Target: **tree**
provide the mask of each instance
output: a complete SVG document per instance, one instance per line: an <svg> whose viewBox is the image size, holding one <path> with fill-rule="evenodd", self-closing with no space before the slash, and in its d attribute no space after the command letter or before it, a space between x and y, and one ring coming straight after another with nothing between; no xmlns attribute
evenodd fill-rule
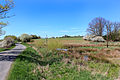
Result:
<svg viewBox="0 0 120 80"><path fill-rule="evenodd" d="M103 32L105 27L106 21L105 19L101 17L96 17L98 18L94 18L89 24L89 26L87 30L90 34L99 36L103 36Z"/></svg>
<svg viewBox="0 0 120 80"><path fill-rule="evenodd" d="M4 31L1 29L7 25L8 24L1 22L0 23L0 36L6 33L4 32L6 31Z"/></svg>
<svg viewBox="0 0 120 80"><path fill-rule="evenodd" d="M114 31L113 29L114 41L119 40L118 37L119 39L119 33L120 27L120 23L114 22L113 25Z"/></svg>
<svg viewBox="0 0 120 80"><path fill-rule="evenodd" d="M107 31L108 31L108 40L115 41L120 41L120 23L118 22L113 22L107 21L106 24L106 32L104 36L104 37L107 41ZM108 30L107 30L107 29L108 29Z"/></svg>
<svg viewBox="0 0 120 80"><path fill-rule="evenodd" d="M11 17L7 15L10 10L14 7L14 3L13 0L1 0L0 7L0 19L8 18Z"/></svg>
<svg viewBox="0 0 120 80"><path fill-rule="evenodd" d="M32 39L40 39L42 37L35 35L30 35Z"/></svg>
<svg viewBox="0 0 120 80"><path fill-rule="evenodd" d="M62 38L69 38L71 37L67 35L63 35L65 36L62 36Z"/></svg>
<svg viewBox="0 0 120 80"><path fill-rule="evenodd" d="M27 34L23 34L20 36L20 40L23 42L30 42L31 38L31 36Z"/></svg>
<svg viewBox="0 0 120 80"><path fill-rule="evenodd" d="M8 12L14 7L14 3L13 0L1 0L0 3L0 20L5 18L9 18L11 16L8 16ZM1 29L7 25L7 23L6 23L0 22L0 36L4 34L6 32Z"/></svg>
<svg viewBox="0 0 120 80"><path fill-rule="evenodd" d="M107 38L107 48L109 46L108 43L110 39L109 36L109 34L111 38L112 26L112 22L108 21L106 21L105 27L106 26Z"/></svg>
<svg viewBox="0 0 120 80"><path fill-rule="evenodd" d="M15 40L17 40L17 37L13 35L8 35L3 38L5 39L7 38L10 37Z"/></svg>

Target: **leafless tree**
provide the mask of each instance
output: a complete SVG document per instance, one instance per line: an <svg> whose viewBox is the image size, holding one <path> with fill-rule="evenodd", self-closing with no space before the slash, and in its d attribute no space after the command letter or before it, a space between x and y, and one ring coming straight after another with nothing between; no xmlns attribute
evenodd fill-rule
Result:
<svg viewBox="0 0 120 80"><path fill-rule="evenodd" d="M109 46L108 43L111 37L112 31L112 24L113 26L112 22L108 21L106 21L105 27L106 25L105 29L106 27L107 37L107 48ZM110 38L109 39L109 37L110 37Z"/></svg>
<svg viewBox="0 0 120 80"><path fill-rule="evenodd" d="M94 18L89 24L89 26L87 30L90 34L91 34L99 36L103 36L103 32L105 27L106 21L105 19L101 17L96 17L98 18Z"/></svg>
<svg viewBox="0 0 120 80"><path fill-rule="evenodd" d="M120 24L119 22L114 22L113 25L114 30L113 31L114 35L114 39L117 39L119 36Z"/></svg>

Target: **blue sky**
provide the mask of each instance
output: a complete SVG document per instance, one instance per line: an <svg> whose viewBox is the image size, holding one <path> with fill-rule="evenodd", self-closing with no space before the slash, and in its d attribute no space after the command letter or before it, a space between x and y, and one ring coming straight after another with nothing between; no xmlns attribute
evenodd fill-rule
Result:
<svg viewBox="0 0 120 80"><path fill-rule="evenodd" d="M30 34L34 34L38 35L42 37L45 37L45 35L48 35L49 37L54 36L62 36L66 34L69 35L84 35L86 34L86 30L88 26L88 24L93 18L98 17L102 17L108 20L113 21L120 21L120 0L15 0L15 8L11 10L10 14L15 14L15 16L11 18L5 20L5 21L9 21L9 25L4 28L5 32L6 30L6 35L14 35L18 36L21 34L25 33ZM3 35L2 37L4 37Z"/></svg>

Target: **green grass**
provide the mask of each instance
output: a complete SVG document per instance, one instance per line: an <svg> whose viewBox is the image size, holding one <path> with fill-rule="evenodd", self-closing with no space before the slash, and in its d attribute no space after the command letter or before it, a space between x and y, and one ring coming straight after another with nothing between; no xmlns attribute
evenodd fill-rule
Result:
<svg viewBox="0 0 120 80"><path fill-rule="evenodd" d="M80 38L57 38L60 40L83 40L82 37L78 37Z"/></svg>
<svg viewBox="0 0 120 80"><path fill-rule="evenodd" d="M100 74L91 74L91 71L89 71L85 69L80 68L80 70L78 70L78 65L71 64L74 62L77 63L80 63L80 61L76 59L72 58L70 60L68 63L64 62L64 58L68 59L66 58L70 57L66 54L58 54L58 52L54 51L55 52L49 51L48 52L46 48L40 48L40 50L42 53L43 57L40 56L35 50L30 47L27 48L27 49L18 56L16 60L12 66L10 73L8 77L8 80L40 80L44 79L49 80L113 80L111 79L110 79L111 75L114 75L112 74L111 73L110 77L104 76L103 76ZM93 63L88 64L90 65L90 64L92 65ZM87 63L86 65L88 65Z"/></svg>
<svg viewBox="0 0 120 80"><path fill-rule="evenodd" d="M82 37L78 37L80 38L57 38L55 39L64 40L83 40ZM33 39L36 40L42 40L40 39ZM50 37L48 40L51 39ZM46 39L41 39L44 40Z"/></svg>
<svg viewBox="0 0 120 80"><path fill-rule="evenodd" d="M93 69L97 72L102 73L104 75L107 71L107 76L115 79L116 78L119 76L119 71L120 67L117 65L113 65L109 63L98 62L100 63L93 61L91 61L87 63L88 67L92 70Z"/></svg>
<svg viewBox="0 0 120 80"><path fill-rule="evenodd" d="M15 46L13 46L9 48L0 48L0 52L13 49Z"/></svg>
<svg viewBox="0 0 120 80"><path fill-rule="evenodd" d="M86 48L84 49L88 48L93 49L93 48L97 49L101 49L108 48L106 46L102 47L95 47L89 46L91 47L78 47L81 48Z"/></svg>
<svg viewBox="0 0 120 80"><path fill-rule="evenodd" d="M95 47L91 46L89 47L80 47L78 48L90 49L105 49L106 48L107 50L107 47L105 46L101 46ZM113 49L117 48L118 47L109 46L108 49Z"/></svg>
<svg viewBox="0 0 120 80"><path fill-rule="evenodd" d="M80 37L78 38L60 38L52 39L48 39L48 41L51 40L58 40L63 43L82 43L80 42L84 43L88 43L89 42L84 40ZM32 39L35 41L44 41L45 43L45 39Z"/></svg>

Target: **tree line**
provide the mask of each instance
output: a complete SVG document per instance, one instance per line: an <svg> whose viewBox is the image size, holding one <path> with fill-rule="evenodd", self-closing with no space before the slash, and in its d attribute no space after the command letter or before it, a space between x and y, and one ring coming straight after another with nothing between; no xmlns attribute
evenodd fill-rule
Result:
<svg viewBox="0 0 120 80"><path fill-rule="evenodd" d="M112 22L108 20L105 20L107 19L100 17L96 17L98 18L94 18L89 24L87 30L88 33L94 35L99 36L103 36L106 40L119 41L120 39L120 22Z"/></svg>

